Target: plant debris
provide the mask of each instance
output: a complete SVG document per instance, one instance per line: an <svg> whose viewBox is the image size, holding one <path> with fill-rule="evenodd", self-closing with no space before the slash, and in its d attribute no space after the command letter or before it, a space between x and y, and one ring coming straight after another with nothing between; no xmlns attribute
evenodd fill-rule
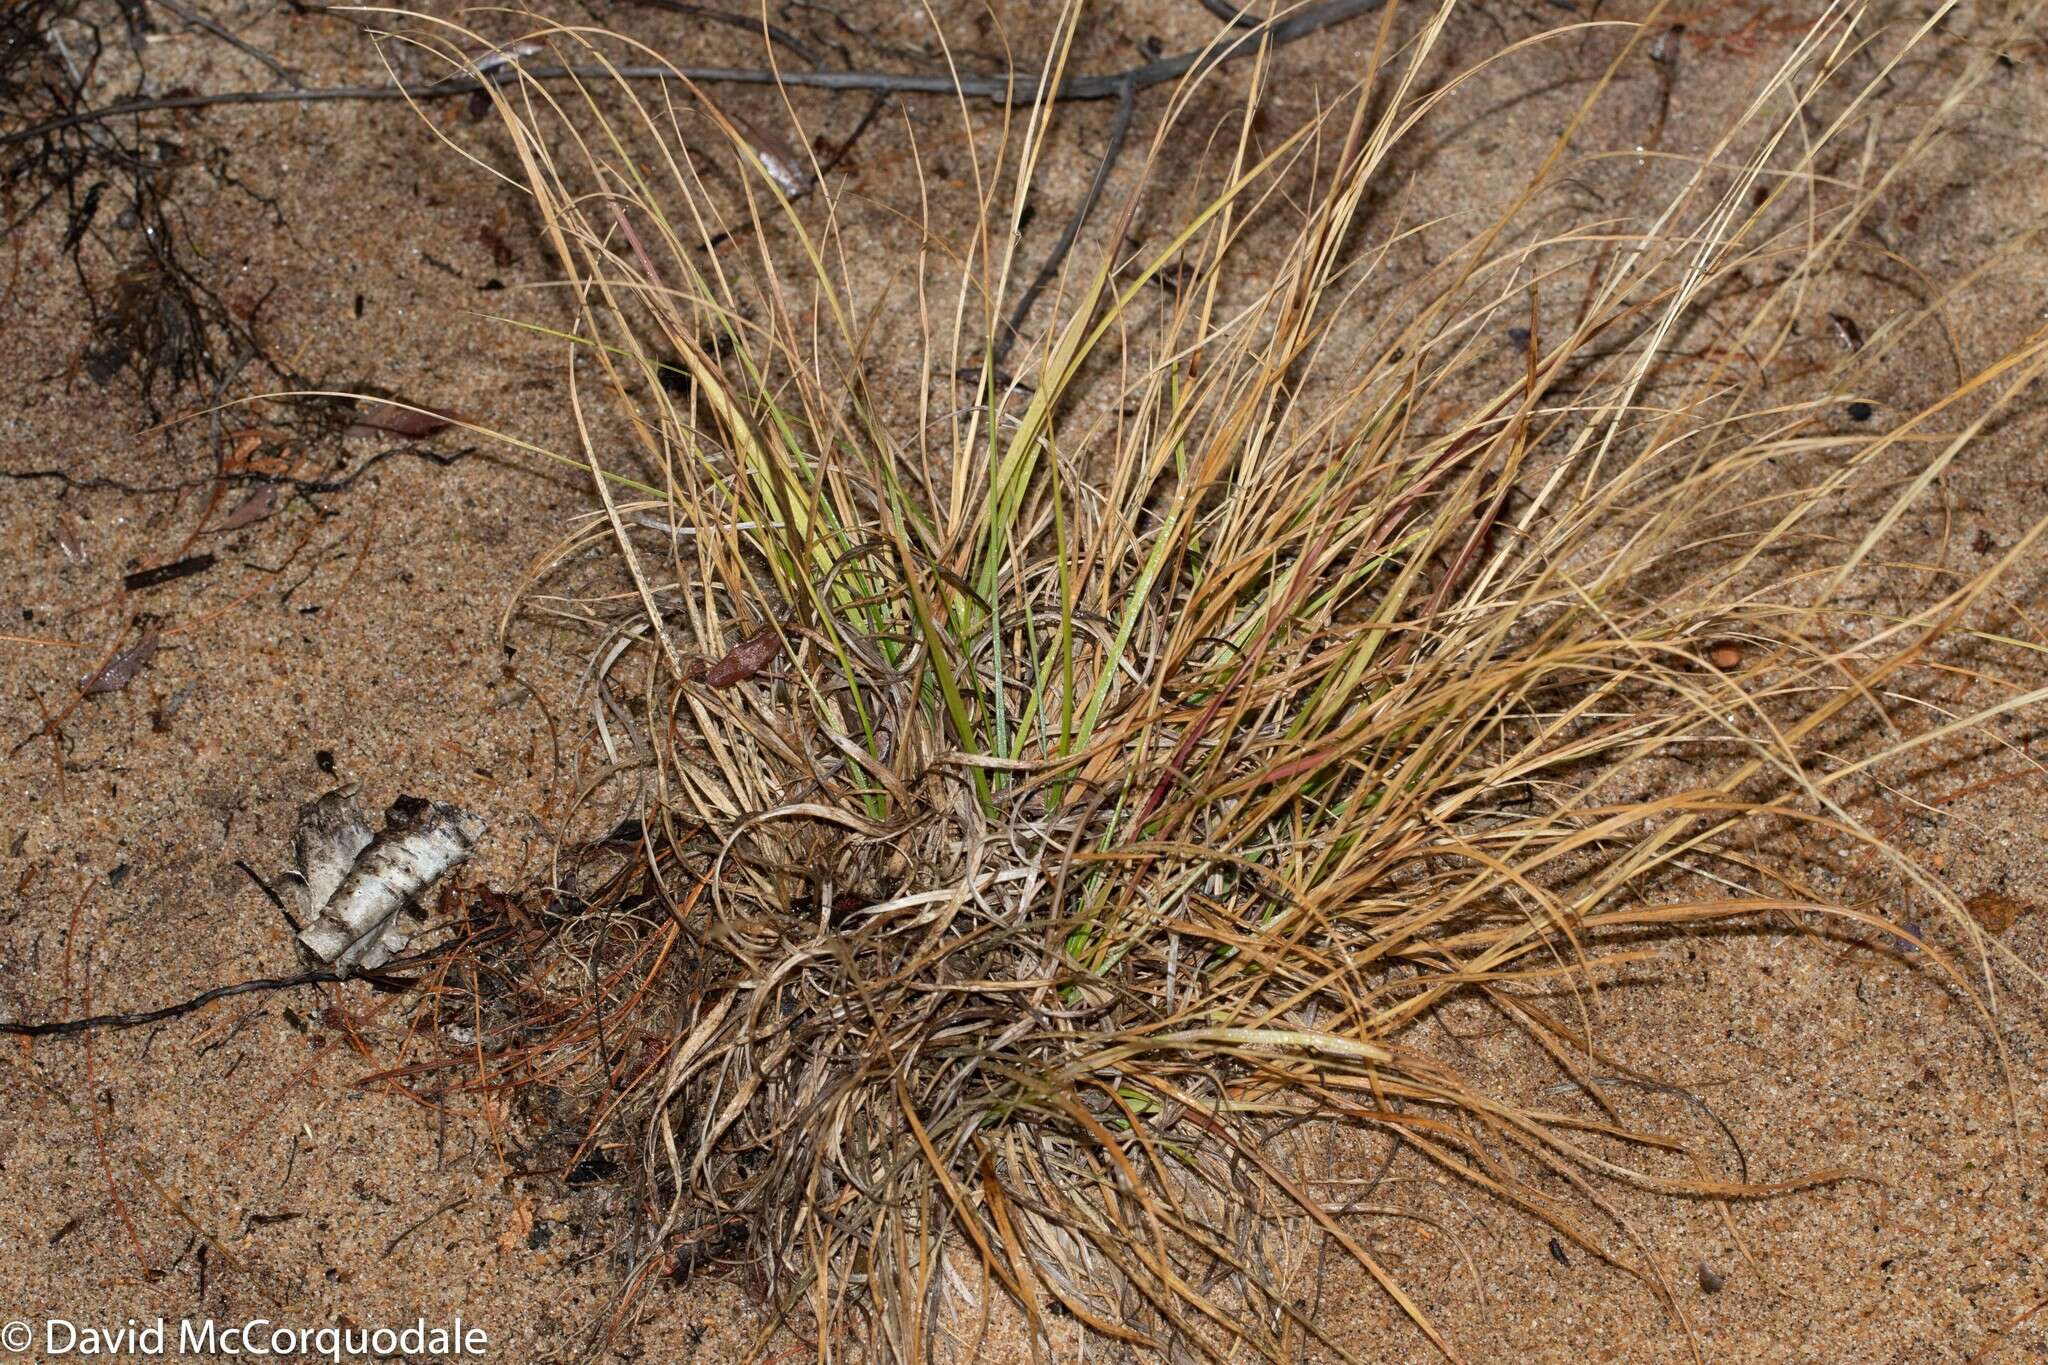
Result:
<svg viewBox="0 0 2048 1365"><path fill-rule="evenodd" d="M214 566L217 558L211 553L201 553L169 563L129 573L122 579L124 591L132 592L145 590L204 572Z"/></svg>
<svg viewBox="0 0 2048 1365"><path fill-rule="evenodd" d="M346 429L346 435L393 435L406 439L419 439L455 424L456 418L396 400L382 400L354 419Z"/></svg>
<svg viewBox="0 0 2048 1365"><path fill-rule="evenodd" d="M91 557L75 520L67 514L59 517L53 533L67 564L76 567L89 567Z"/></svg>
<svg viewBox="0 0 2048 1365"><path fill-rule="evenodd" d="M1966 909L1979 926L1992 935L2002 934L2009 929L2024 915L2034 908L2026 902L2003 891L1991 891L1972 896L1966 903Z"/></svg>
<svg viewBox="0 0 2048 1365"><path fill-rule="evenodd" d="M261 483L213 529L217 534L241 529L270 515L276 508L280 491L276 483L266 481Z"/></svg>
<svg viewBox="0 0 2048 1365"><path fill-rule="evenodd" d="M333 966L343 976L381 966L404 949L411 935L399 915L470 854L486 829L481 818L452 806L402 795L386 810L384 830L373 837L352 793L338 789L301 808L295 843L302 911L310 923L297 937L310 958Z"/></svg>
<svg viewBox="0 0 2048 1365"><path fill-rule="evenodd" d="M117 692L128 686L147 664L158 649L159 637L154 629L145 629L136 643L120 653L95 672L82 679L80 685L82 693L89 696Z"/></svg>
<svg viewBox="0 0 2048 1365"><path fill-rule="evenodd" d="M705 683L714 688L730 688L757 675L779 655L782 649L782 639L779 632L771 627L743 641L710 667L705 675Z"/></svg>

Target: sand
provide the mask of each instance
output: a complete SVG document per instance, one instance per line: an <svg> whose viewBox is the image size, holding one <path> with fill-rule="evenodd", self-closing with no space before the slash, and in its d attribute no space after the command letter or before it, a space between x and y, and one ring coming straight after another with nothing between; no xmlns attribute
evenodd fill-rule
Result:
<svg viewBox="0 0 2048 1365"><path fill-rule="evenodd" d="M87 285L103 297L137 250L118 183L71 255L63 200L12 232L0 349L12 377L0 406L0 892L0 1018L41 1019L153 1007L225 983L298 971L289 926L242 866L277 881L299 804L346 780L375 808L402 792L464 804L491 826L465 882L521 894L544 882L584 733L585 638L527 616L499 630L532 562L590 502L577 473L452 429L423 442L451 463L395 455L338 492L279 492L238 526L242 489L215 496L220 458L328 481L399 442L289 429L283 405L255 401L164 430L159 416L204 407L210 392L87 374ZM242 996L158 1026L4 1046L0 1127L0 1319L31 1323L44 1359L43 1322L191 1322L480 1327L493 1360L575 1359L617 1291L626 1218L616 1186L574 1188L521 1160L534 1135L507 1101L458 1094L437 1109L363 1077L406 1061L401 999L357 985ZM1754 1179L1843 1167L1852 1177L1733 1211L1751 1263L1712 1205L1617 1195L1711 1360L2023 1361L2048 1351L2040 1138L2047 1067L2038 990L2010 963L1996 967L1997 1037L1923 956L1841 935L1745 930L1674 940L1597 1002L1601 1046L1705 1100L1737 1136ZM287 367L322 389L376 388L562 449L573 445L559 346L488 316L549 317L551 262L520 197L459 158L437 135L486 140L454 99L426 109L356 102L151 115L148 131L178 146L164 200L201 278ZM2048 89L2038 42L1980 94L1953 138L1882 199L1882 250L1817 286L1799 346L1841 346L1837 313L1865 332L1942 293L1950 341L1907 349L1862 395L1887 422L2039 328L2048 290L2041 248L2010 244L2048 201ZM1546 1230L1403 1156L1374 1203L1425 1220L1362 1218L1361 1232L1471 1360L1682 1360L1682 1325L1635 1279L1552 1245ZM2048 810L2037 774L2044 715L2035 707L2000 721L1997 739L1944 742L1891 802L1918 864L2011 919L2000 941L2031 969L2048 959ZM1498 203L1545 149L1612 47L1583 31L1522 51L1458 93L1401 163L1380 230ZM1898 550L1858 590L1922 600L1934 564L1974 570L2048 511L2041 400L2030 394L1953 466ZM1798 36L1792 13L1740 4L1688 13L1662 150L1699 156L1737 99ZM762 1326L760 1285L732 1270L643 1293L604 1359L737 1360ZM208 12L322 86L383 77L355 17L230 1ZM141 49L151 91L259 88L276 82L255 60L155 9ZM1434 1358L1383 1297L1333 1264L1313 1294L1320 1322L1362 1360ZM901 242L886 210L915 199L905 141L885 118L833 180L878 246ZM1556 1077L1456 1005L1413 1037L1528 1101ZM1341 89L1374 29L1370 20L1282 53L1278 124ZM1195 5L1142 5L1093 16L1079 58L1108 68L1150 37L1177 49L1213 24ZM1031 250L1035 262L1089 175L1110 111L1086 107L1061 120ZM1563 8L1482 4L1453 15L1445 71L1574 20ZM601 16L705 62L752 62L758 38L631 6ZM1585 143L1628 152L1654 115L1659 80L1637 59ZM1966 13L1896 80L1901 121L1981 27ZM149 630L159 645L125 688L87 698L45 734L83 676ZM1665 1093L1618 1095L1639 1122L1718 1142L1699 1111ZM915 13L865 0L840 13L906 48L925 42ZM797 96L805 127L830 139L854 125L861 96ZM2033 554L2006 586L2015 634L2048 566ZM123 575L206 553L210 568L128 592ZM945 20L961 49L995 49L995 26L967 12ZM789 124L776 96L749 90L731 103L765 127ZM285 382L252 363L220 395L245 401ZM136 58L116 49L96 91L128 94ZM1839 861L1836 895L1897 896ZM1627 188L1628 163L1587 166L1588 185ZM1332 1170L1372 1171L1378 1150L1330 1152ZM820 13L795 12L794 27L855 44ZM1426 261L1440 225L1396 248ZM885 287L887 251L860 260ZM1004 1338L984 1358L1028 1358Z"/></svg>

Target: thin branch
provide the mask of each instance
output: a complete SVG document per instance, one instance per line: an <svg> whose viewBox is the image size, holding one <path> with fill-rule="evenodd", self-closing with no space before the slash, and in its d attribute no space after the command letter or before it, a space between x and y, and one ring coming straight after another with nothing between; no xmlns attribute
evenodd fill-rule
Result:
<svg viewBox="0 0 2048 1365"><path fill-rule="evenodd" d="M863 71L779 71L766 68L560 65L499 67L483 78L468 76L420 85L318 87L296 90L237 91L131 100L59 117L0 137L1 148L81 125L140 114L231 105L439 99L463 95L517 80L651 80L709 84L751 84L839 91L955 95L1012 105L1027 104L1045 98L1058 102L1116 99L1253 54L1266 45L1281 46L1377 9L1385 0L1325 0L1288 18L1247 29L1227 42L1161 59L1120 72L1075 77L1051 86L1047 76L984 74L952 75Z"/></svg>
<svg viewBox="0 0 2048 1365"><path fill-rule="evenodd" d="M61 1037L85 1034L104 1028L130 1028L181 1017L216 1001L237 995L343 982L350 979L363 980L386 989L405 989L414 984L410 979L390 977L391 969L418 966L449 956L457 945L451 944L419 954L393 959L375 972L356 971L349 978L331 969L314 970L287 977L251 979L209 990L187 1000L148 1011L104 1014L72 1020L31 1023L0 1019L0 1034L28 1037Z"/></svg>

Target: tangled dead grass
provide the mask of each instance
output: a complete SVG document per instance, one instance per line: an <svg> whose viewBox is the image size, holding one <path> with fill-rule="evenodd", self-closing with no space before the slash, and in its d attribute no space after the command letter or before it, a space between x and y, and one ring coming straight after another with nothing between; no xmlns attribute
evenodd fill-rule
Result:
<svg viewBox="0 0 2048 1365"><path fill-rule="evenodd" d="M1847 590L1986 420L2048 364L2039 335L1879 434L1829 421L1879 356L1939 316L1940 298L1792 392L1766 384L1816 281L1839 266L1886 183L1932 146L1996 56L1980 42L1938 99L1886 125L1892 160L1850 183L1824 169L1868 136L1876 94L1940 20L1902 29L1832 5L1666 200L1559 227L1550 194L1573 166L1576 120L1511 204L1419 275L1390 266L1394 234L1364 230L1391 157L1464 78L1422 81L1453 10L1383 14L1348 96L1278 137L1254 130L1272 61L1235 73L1233 120L1195 126L1213 71L1170 92L1136 172L1006 362L1018 227L1058 106L957 103L978 217L924 220L886 298L854 297L840 202L789 200L743 129L688 84L511 82L491 92L512 154L502 173L533 196L575 309L567 387L600 511L537 562L526 610L593 631L592 745L579 803L635 801L610 843L567 848L562 884L604 868L470 973L478 1084L561 1087L584 1104L583 1155L631 1133L637 1226L627 1291L725 1255L754 1259L821 1359L967 1357L994 1295L1008 1296L1039 1342L1060 1314L1109 1339L1216 1359L1338 1348L1298 1298L1318 1248L1342 1251L1447 1355L1456 1350L1365 1244L1364 1219L1299 1169L1291 1142L1309 1129L1388 1136L1642 1281L1682 1326L1685 1313L1610 1192L1620 1185L1725 1205L1842 1178L1829 1169L1754 1180L1722 1154L1625 1122L1585 1010L1604 982L1669 936L1735 920L1899 929L1873 906L1836 903L1801 871L1805 838L1868 842L1919 902L1945 905L1982 955L1993 951L1947 892L1860 823L1847 796L1928 744L2048 696L1942 650L1990 634L1996 585L2042 528L1939 597L1887 615ZM1452 997L1479 1000L1551 1057L1584 1109L1496 1094L1406 1035ZM534 20L520 38L569 67L662 60L621 37ZM1901 728L1929 676L1973 674L1978 709ZM424 20L411 39L462 68L482 40ZM1644 25L1584 97L1582 119L1657 30ZM1939 970L1980 1001L1989 972L1933 951ZM890 330L890 303L914 295L916 326ZM1503 375L1496 338L1512 323L1521 353ZM1082 17L1060 11L1055 68Z"/></svg>

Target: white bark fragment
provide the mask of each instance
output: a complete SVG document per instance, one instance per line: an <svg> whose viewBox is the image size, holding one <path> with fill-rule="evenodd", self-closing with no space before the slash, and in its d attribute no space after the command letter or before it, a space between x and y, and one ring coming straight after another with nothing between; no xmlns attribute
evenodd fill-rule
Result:
<svg viewBox="0 0 2048 1365"><path fill-rule="evenodd" d="M302 918L309 923L321 913L364 849L372 842L373 834L354 797L345 791L337 790L301 807L293 846L300 879L297 894Z"/></svg>
<svg viewBox="0 0 2048 1365"><path fill-rule="evenodd" d="M480 817L449 805L407 797L396 799L386 813L384 831L372 837L353 798L336 791L302 809L296 849L304 884L302 901L313 920L298 936L306 954L346 975L380 966L405 947L409 934L399 915L472 852L485 827Z"/></svg>

